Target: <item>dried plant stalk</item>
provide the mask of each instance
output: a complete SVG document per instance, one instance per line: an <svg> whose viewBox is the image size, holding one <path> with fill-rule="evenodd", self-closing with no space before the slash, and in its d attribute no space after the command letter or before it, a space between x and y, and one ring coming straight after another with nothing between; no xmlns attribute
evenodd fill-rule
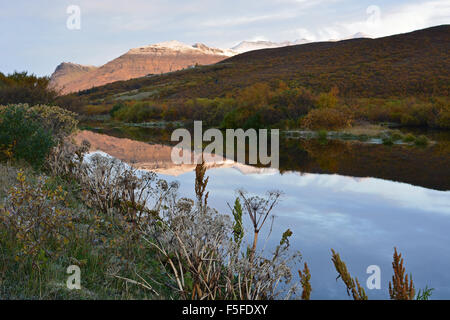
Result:
<svg viewBox="0 0 450 320"><path fill-rule="evenodd" d="M415 291L412 276L405 275L406 270L403 264L404 261L401 255L397 253L397 249L394 247L393 263L392 263L394 274L392 278L392 282L389 282L389 290L390 298L394 300L413 300L415 296Z"/></svg>
<svg viewBox="0 0 450 320"><path fill-rule="evenodd" d="M300 282L303 290L301 296L302 300L310 300L310 296L312 291L311 283L310 282L311 276L307 263L305 262L303 271L299 270L298 272L300 277Z"/></svg>
<svg viewBox="0 0 450 320"><path fill-rule="evenodd" d="M207 169L204 160L203 160L201 164L197 164L196 168L195 169L195 191L199 205L204 208L208 207L207 206L207 202L209 194L209 192L208 191L205 195L205 190L208 183L209 177L208 178L207 176L205 180L205 174Z"/></svg>
<svg viewBox="0 0 450 320"><path fill-rule="evenodd" d="M331 249L332 253L332 260L337 271L339 275L338 278L340 277L346 286L348 295L353 297L354 300L368 300L365 290L361 287L359 282L357 278L353 279L348 271L345 263L341 259L338 253Z"/></svg>

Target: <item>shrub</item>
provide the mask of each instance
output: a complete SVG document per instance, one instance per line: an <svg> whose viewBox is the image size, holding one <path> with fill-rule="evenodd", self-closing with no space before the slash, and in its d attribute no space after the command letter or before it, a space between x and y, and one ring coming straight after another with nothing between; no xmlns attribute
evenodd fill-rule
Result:
<svg viewBox="0 0 450 320"><path fill-rule="evenodd" d="M163 112L163 107L150 102L136 102L130 106L121 108L114 113L114 118L120 120L128 122L138 123L147 121L152 120L161 120Z"/></svg>
<svg viewBox="0 0 450 320"><path fill-rule="evenodd" d="M110 116L114 118L116 112L125 107L125 104L120 102L121 103L118 103L114 104L112 108L109 112Z"/></svg>
<svg viewBox="0 0 450 320"><path fill-rule="evenodd" d="M337 106L338 100L338 95L339 91L337 87L333 87L329 93L321 93L318 98L317 102L317 106L320 108L333 108Z"/></svg>
<svg viewBox="0 0 450 320"><path fill-rule="evenodd" d="M439 114L436 121L436 126L439 128L446 129L450 129L450 107L449 110L441 110Z"/></svg>
<svg viewBox="0 0 450 320"><path fill-rule="evenodd" d="M110 214L117 210L130 221L135 222L146 216L151 218L154 214L154 211L150 210L150 204L149 199L155 200L157 204L163 200L160 198L156 199L150 197L158 197L166 194L178 186L176 183L167 184L164 180L157 179L155 174L152 171L144 174L138 174L137 170L116 159L95 154L83 165L79 166L78 178L84 192L84 201L90 207L100 211L105 214Z"/></svg>
<svg viewBox="0 0 450 320"><path fill-rule="evenodd" d="M49 128L45 128L45 123L39 121L40 117L38 113L33 110L29 111L27 105L12 105L5 108L0 114L0 138L1 144L0 148L7 151L7 157L18 159L23 159L36 168L40 168L43 164L52 147L54 146L54 139Z"/></svg>
<svg viewBox="0 0 450 320"><path fill-rule="evenodd" d="M30 184L21 170L17 176L17 185L11 189L8 196L4 207L0 209L0 222L10 233L9 237L14 237L14 241L17 243L16 260L22 260L31 257L33 263L42 263L49 257L55 257L69 241L70 233L73 229L72 216L70 211L65 208L65 202L66 194L60 186L54 190L50 190L46 185L48 180L40 177L36 184Z"/></svg>
<svg viewBox="0 0 450 320"><path fill-rule="evenodd" d="M223 119L225 115L236 107L236 101L231 98L216 98L214 99L200 98L188 100L185 104L187 109L191 110L190 114L184 115L191 119L200 120L204 121L205 125L208 126L219 125Z"/></svg>
<svg viewBox="0 0 450 320"><path fill-rule="evenodd" d="M416 137L412 134L410 133L406 135L403 139L404 142L410 143L415 141L416 139Z"/></svg>
<svg viewBox="0 0 450 320"><path fill-rule="evenodd" d="M240 91L239 95L238 95L237 99L239 106L251 108L256 108L264 106L269 104L269 100L271 96L271 89L269 85L265 83L256 83L247 87Z"/></svg>
<svg viewBox="0 0 450 320"><path fill-rule="evenodd" d="M325 130L319 130L318 132L318 136L319 140L326 140L328 136L328 132Z"/></svg>
<svg viewBox="0 0 450 320"><path fill-rule="evenodd" d="M307 116L303 119L302 124L307 128L315 130L318 129L322 129L331 130L336 129L345 128L350 126L352 121L350 117L340 110L328 108L321 109L314 109L309 112Z"/></svg>
<svg viewBox="0 0 450 320"><path fill-rule="evenodd" d="M429 141L427 137L423 135L421 135L415 139L415 145L425 147L423 146L427 146L429 143Z"/></svg>
<svg viewBox="0 0 450 320"><path fill-rule="evenodd" d="M391 136L392 141L394 141L395 142L403 139L403 135L399 132L396 131L392 133Z"/></svg>
<svg viewBox="0 0 450 320"><path fill-rule="evenodd" d="M307 89L303 87L293 88L289 88L280 84L280 88L275 91L271 97L269 101L271 105L277 106L286 109L284 116L287 116L291 119L297 119L302 116L306 115L316 104L316 98L314 94Z"/></svg>
<svg viewBox="0 0 450 320"><path fill-rule="evenodd" d="M29 112L35 117L34 120L40 123L42 127L43 127L50 131L55 138L60 141L74 132L77 128L78 122L76 119L76 114L65 109L55 106L37 105L29 108Z"/></svg>
<svg viewBox="0 0 450 320"><path fill-rule="evenodd" d="M32 74L30 75L26 72L15 72L6 76L0 73L0 104L28 103L33 105L38 104L48 104L53 103L58 94L58 92L49 87L50 79L47 77L38 77Z"/></svg>
<svg viewBox="0 0 450 320"><path fill-rule="evenodd" d="M80 108L80 113L81 113L88 116L92 116L105 115L110 114L111 109L110 105L96 104L87 104Z"/></svg>
<svg viewBox="0 0 450 320"><path fill-rule="evenodd" d="M383 137L382 140L383 144L387 146L392 146L394 144L394 140L391 137L387 136L385 137Z"/></svg>

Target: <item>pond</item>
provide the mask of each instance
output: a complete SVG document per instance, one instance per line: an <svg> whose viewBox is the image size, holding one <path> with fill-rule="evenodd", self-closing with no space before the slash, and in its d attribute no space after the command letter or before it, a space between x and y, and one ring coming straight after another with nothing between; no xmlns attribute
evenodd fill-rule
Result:
<svg viewBox="0 0 450 320"><path fill-rule="evenodd" d="M315 140L294 140L288 139L280 141L280 170L234 165L208 169L210 195L209 204L223 213L230 212L226 203L233 203L238 189L244 189L253 194L262 196L266 191L275 189L283 192L282 200L274 211L275 219L270 237L266 241L271 223L266 224L260 237L259 246L270 252L278 243L283 232L287 229L292 229L291 247L302 252L303 260L308 263L312 277L313 299L348 299L342 280L336 281L337 274L331 260L331 248L338 252L346 263L352 276L356 276L364 286L369 275L365 273L368 266L377 264L381 269L381 290L366 290L370 299L388 299L388 284L392 276L392 256L395 246L403 255L407 272L412 274L416 289L427 287L435 288L432 299L450 299L450 232L450 156L448 134L431 133L430 137L439 143L427 148L375 145L335 141L321 143ZM98 130L111 136L149 142L161 142L163 134L152 129L137 129L103 128ZM176 171L160 171L161 178L180 181L180 196L194 197L194 173L191 167ZM163 152L160 145L157 153L161 160L159 164L167 167L167 152ZM251 229L247 226L247 235L251 236ZM119 140L129 145L131 140Z"/></svg>

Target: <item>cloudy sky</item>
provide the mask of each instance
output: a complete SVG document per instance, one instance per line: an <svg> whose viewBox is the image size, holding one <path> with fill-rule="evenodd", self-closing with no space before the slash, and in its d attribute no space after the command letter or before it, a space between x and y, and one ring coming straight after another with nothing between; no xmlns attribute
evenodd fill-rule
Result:
<svg viewBox="0 0 450 320"><path fill-rule="evenodd" d="M378 37L444 24L450 24L450 0L280 0L70 0L0 0L0 72L7 73L25 70L40 75L50 75L59 63L65 61L94 65L100 65L119 56L134 47L170 40L177 40L190 44L201 42L211 46L229 48L244 40L263 40L278 41L302 39L317 40L342 39L359 32ZM69 29L66 24L71 15L66 12L73 5L80 7L81 29Z"/></svg>

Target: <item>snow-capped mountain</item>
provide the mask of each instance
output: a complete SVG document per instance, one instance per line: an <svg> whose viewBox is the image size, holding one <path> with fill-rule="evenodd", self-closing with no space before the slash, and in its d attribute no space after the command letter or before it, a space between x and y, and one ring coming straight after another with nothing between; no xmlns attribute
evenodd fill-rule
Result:
<svg viewBox="0 0 450 320"><path fill-rule="evenodd" d="M201 43L197 43L193 45L189 45L179 41L173 40L171 41L163 42L159 43L136 48L132 49L127 52L130 54L152 54L156 52L160 52L164 51L168 53L173 53L180 54L178 53L191 54L200 54L215 55L232 56L237 53L229 49L221 49L217 48L209 47Z"/></svg>
<svg viewBox="0 0 450 320"><path fill-rule="evenodd" d="M207 65L216 63L236 54L237 53L227 49L226 50L209 47L200 43L195 44L191 46L178 41L169 41L140 47L131 49L123 55L97 68L93 67L87 67L71 63L63 63L58 66L51 77L51 85L65 93L75 92L117 81L141 77L151 74L159 74L176 71L198 65Z"/></svg>

